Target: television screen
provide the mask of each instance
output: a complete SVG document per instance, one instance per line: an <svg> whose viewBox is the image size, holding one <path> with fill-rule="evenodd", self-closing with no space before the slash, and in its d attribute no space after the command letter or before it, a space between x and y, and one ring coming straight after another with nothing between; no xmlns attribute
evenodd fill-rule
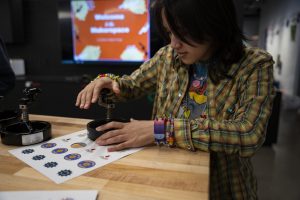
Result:
<svg viewBox="0 0 300 200"><path fill-rule="evenodd" d="M71 0L70 3L71 25L72 35L72 46L73 56L72 60L76 63L93 61L120 62L142 62L150 58L150 23L149 0Z"/></svg>

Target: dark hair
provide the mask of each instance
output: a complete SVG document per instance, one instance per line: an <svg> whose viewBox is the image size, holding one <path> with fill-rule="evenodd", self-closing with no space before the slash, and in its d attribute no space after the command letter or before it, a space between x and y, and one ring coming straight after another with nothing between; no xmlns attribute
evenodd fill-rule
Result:
<svg viewBox="0 0 300 200"><path fill-rule="evenodd" d="M197 43L202 43L206 41L210 42L214 50L213 55L213 59L215 62L208 68L208 73L214 84L218 84L220 80L231 77L227 74L231 65L239 61L244 54L244 48L243 41L245 37L238 25L234 3L230 0L156 0L153 5L157 28L160 33L165 39L169 40L169 37L166 33L162 20L162 12L163 10L171 30L179 39L188 44L190 44L189 40L191 40Z"/></svg>

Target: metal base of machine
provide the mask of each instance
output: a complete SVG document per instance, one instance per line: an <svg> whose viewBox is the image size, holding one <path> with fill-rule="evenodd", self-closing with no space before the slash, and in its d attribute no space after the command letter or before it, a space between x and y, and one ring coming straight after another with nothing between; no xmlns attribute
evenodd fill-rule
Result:
<svg viewBox="0 0 300 200"><path fill-rule="evenodd" d="M3 144L21 146L30 145L42 142L50 139L52 135L51 132L51 125L49 122L41 121L31 121L27 123L23 122L18 122L7 126L2 128L1 132L0 130L1 136L1 140ZM30 123L31 130L30 128L29 128L28 123Z"/></svg>
<svg viewBox="0 0 300 200"><path fill-rule="evenodd" d="M18 122L20 119L20 113L14 110L5 110L0 112L0 129L1 129L10 124Z"/></svg>

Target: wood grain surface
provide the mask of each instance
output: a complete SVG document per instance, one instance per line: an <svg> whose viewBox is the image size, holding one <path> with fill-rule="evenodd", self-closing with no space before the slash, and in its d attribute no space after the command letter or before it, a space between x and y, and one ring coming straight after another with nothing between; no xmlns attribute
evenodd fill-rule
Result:
<svg viewBox="0 0 300 200"><path fill-rule="evenodd" d="M15 146L7 146L0 143L0 191L43 190L76 190L95 189L99 191L98 199L109 200L122 200L126 199L133 200L159 200L175 200L179 199L190 200L208 199L209 187L209 154L202 152L191 152L180 149L163 147L149 146L138 152L128 156L61 184L55 183L9 153L8 150L16 148ZM57 137L66 134L85 129L86 124L92 120L38 115L30 115L30 120L38 120L47 121L52 124L52 131L53 137Z"/></svg>

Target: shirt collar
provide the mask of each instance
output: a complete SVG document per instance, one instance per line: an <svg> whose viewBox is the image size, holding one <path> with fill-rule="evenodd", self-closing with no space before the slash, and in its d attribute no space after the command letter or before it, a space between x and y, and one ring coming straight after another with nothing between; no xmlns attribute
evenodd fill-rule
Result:
<svg viewBox="0 0 300 200"><path fill-rule="evenodd" d="M183 63L179 57L179 56L175 50L170 47L172 50L172 54L174 62L174 65L172 65L175 70L178 70L178 68L183 67L188 69L190 65L187 65Z"/></svg>

